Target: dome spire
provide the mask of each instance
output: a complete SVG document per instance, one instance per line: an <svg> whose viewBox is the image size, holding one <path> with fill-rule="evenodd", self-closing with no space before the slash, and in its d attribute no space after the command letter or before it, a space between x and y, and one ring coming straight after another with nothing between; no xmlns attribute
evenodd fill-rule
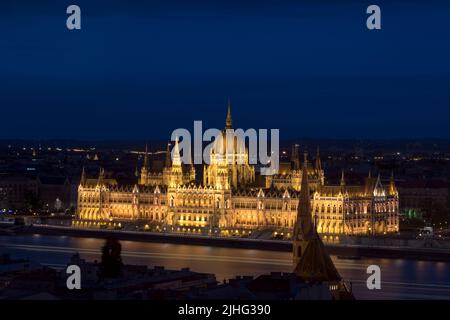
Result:
<svg viewBox="0 0 450 320"><path fill-rule="evenodd" d="M226 127L224 128L228 129L232 129L232 123L231 108L231 104L229 96L228 99L228 107L226 121Z"/></svg>

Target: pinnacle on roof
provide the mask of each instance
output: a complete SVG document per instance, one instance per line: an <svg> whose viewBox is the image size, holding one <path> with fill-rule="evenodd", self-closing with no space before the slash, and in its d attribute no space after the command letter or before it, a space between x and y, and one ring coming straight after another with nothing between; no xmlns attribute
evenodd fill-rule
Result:
<svg viewBox="0 0 450 320"><path fill-rule="evenodd" d="M231 109L231 105L230 98L228 98L228 107L226 121L226 127L224 128L228 129L232 129L232 122Z"/></svg>

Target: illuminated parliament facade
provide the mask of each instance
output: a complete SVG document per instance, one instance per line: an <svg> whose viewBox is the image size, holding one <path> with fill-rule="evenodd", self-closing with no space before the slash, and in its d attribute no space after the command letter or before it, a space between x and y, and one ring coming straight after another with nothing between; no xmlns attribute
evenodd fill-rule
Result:
<svg viewBox="0 0 450 320"><path fill-rule="evenodd" d="M228 141L224 129L224 133L210 153L210 164L204 166L202 183L196 181L195 166L182 164L178 142L176 141L171 152L168 145L166 160L162 172L150 172L147 149L137 183L133 185L119 185L116 180L106 178L103 168L95 179L88 179L83 171L78 191L77 217L73 222L75 226L105 227L120 226L130 222L145 225L145 229L170 232L248 236L256 237L257 233L269 232L290 238L296 221L302 178L306 173L310 194L311 213L318 232L330 239L334 239L343 234L348 235L382 234L399 232L399 200L393 177L387 186L382 185L379 177L368 176L362 185L347 185L343 174L339 185L327 185L318 150L314 160L309 162L306 152L301 160L297 146L293 147L291 164L282 166L277 174L265 177L265 183L257 187L255 180L255 167L249 164L247 147L240 147L236 140ZM232 129L232 124L230 107L227 116L225 129Z"/></svg>

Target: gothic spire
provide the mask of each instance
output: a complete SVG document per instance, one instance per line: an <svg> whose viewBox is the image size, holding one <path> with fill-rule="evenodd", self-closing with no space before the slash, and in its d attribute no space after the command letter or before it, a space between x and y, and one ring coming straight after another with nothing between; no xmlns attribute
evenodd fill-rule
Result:
<svg viewBox="0 0 450 320"><path fill-rule="evenodd" d="M340 184L340 186L343 186L341 187L345 186L345 183L344 170L342 170Z"/></svg>
<svg viewBox="0 0 450 320"><path fill-rule="evenodd" d="M232 129L232 122L231 109L231 105L230 98L228 98L228 108L226 120L226 127L224 128L228 129Z"/></svg>
<svg viewBox="0 0 450 320"><path fill-rule="evenodd" d="M313 226L311 214L311 210L310 197L308 177L307 170L307 154L305 151L304 155L304 159L302 169L302 177L300 193L299 198L299 203L297 213L297 220L294 232L294 236L298 237L301 235L302 239L307 239L312 236L313 232Z"/></svg>
<svg viewBox="0 0 450 320"><path fill-rule="evenodd" d="M323 282L321 281L333 282L340 281L341 278L331 259L326 250L324 245L317 232L317 220L313 226L308 182L307 169L307 155L305 151L305 158L302 169L302 178L297 215L297 220L294 229L293 253L294 257L294 273L305 281L310 282Z"/></svg>
<svg viewBox="0 0 450 320"><path fill-rule="evenodd" d="M397 190L395 184L394 173L393 169L392 171L390 180L389 189L389 195L393 195L397 194Z"/></svg>
<svg viewBox="0 0 450 320"><path fill-rule="evenodd" d="M173 151L173 166L181 166L181 159L179 147L178 141L178 137L176 137L175 141L175 145Z"/></svg>

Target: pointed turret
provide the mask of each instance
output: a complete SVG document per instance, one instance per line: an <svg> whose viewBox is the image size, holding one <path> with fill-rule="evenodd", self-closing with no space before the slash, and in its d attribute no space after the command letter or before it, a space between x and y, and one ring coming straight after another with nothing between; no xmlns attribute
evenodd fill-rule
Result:
<svg viewBox="0 0 450 320"><path fill-rule="evenodd" d="M231 107L231 103L229 97L228 99L228 108L226 120L226 124L225 129L232 129L232 124Z"/></svg>
<svg viewBox="0 0 450 320"><path fill-rule="evenodd" d="M322 171L322 166L320 157L320 153L319 146L317 146L317 150L316 154L315 165L316 172L318 172Z"/></svg>
<svg viewBox="0 0 450 320"><path fill-rule="evenodd" d="M192 158L192 154L190 160L190 169L189 176L190 181L195 181L195 177L196 175L194 163Z"/></svg>
<svg viewBox="0 0 450 320"><path fill-rule="evenodd" d="M181 166L182 163L181 162L180 150L179 149L178 137L176 137L175 141L175 145L173 149L173 153L172 166Z"/></svg>
<svg viewBox="0 0 450 320"><path fill-rule="evenodd" d="M305 152L304 156L304 160L302 168L302 177L298 208L297 211L297 219L294 228L293 248L294 264L297 265L309 241L314 235L311 210L309 187L307 171L307 153Z"/></svg>
<svg viewBox="0 0 450 320"><path fill-rule="evenodd" d="M346 183L345 182L344 170L342 170L340 184L341 187L344 187Z"/></svg>
<svg viewBox="0 0 450 320"><path fill-rule="evenodd" d="M395 185L394 172L392 171L390 180L389 189L389 195L393 196L396 195L397 195L397 190Z"/></svg>
<svg viewBox="0 0 450 320"><path fill-rule="evenodd" d="M384 197L386 195L385 190L382 185L381 181L381 177L379 173L378 175L374 186L373 193L373 195L376 196L382 196Z"/></svg>

